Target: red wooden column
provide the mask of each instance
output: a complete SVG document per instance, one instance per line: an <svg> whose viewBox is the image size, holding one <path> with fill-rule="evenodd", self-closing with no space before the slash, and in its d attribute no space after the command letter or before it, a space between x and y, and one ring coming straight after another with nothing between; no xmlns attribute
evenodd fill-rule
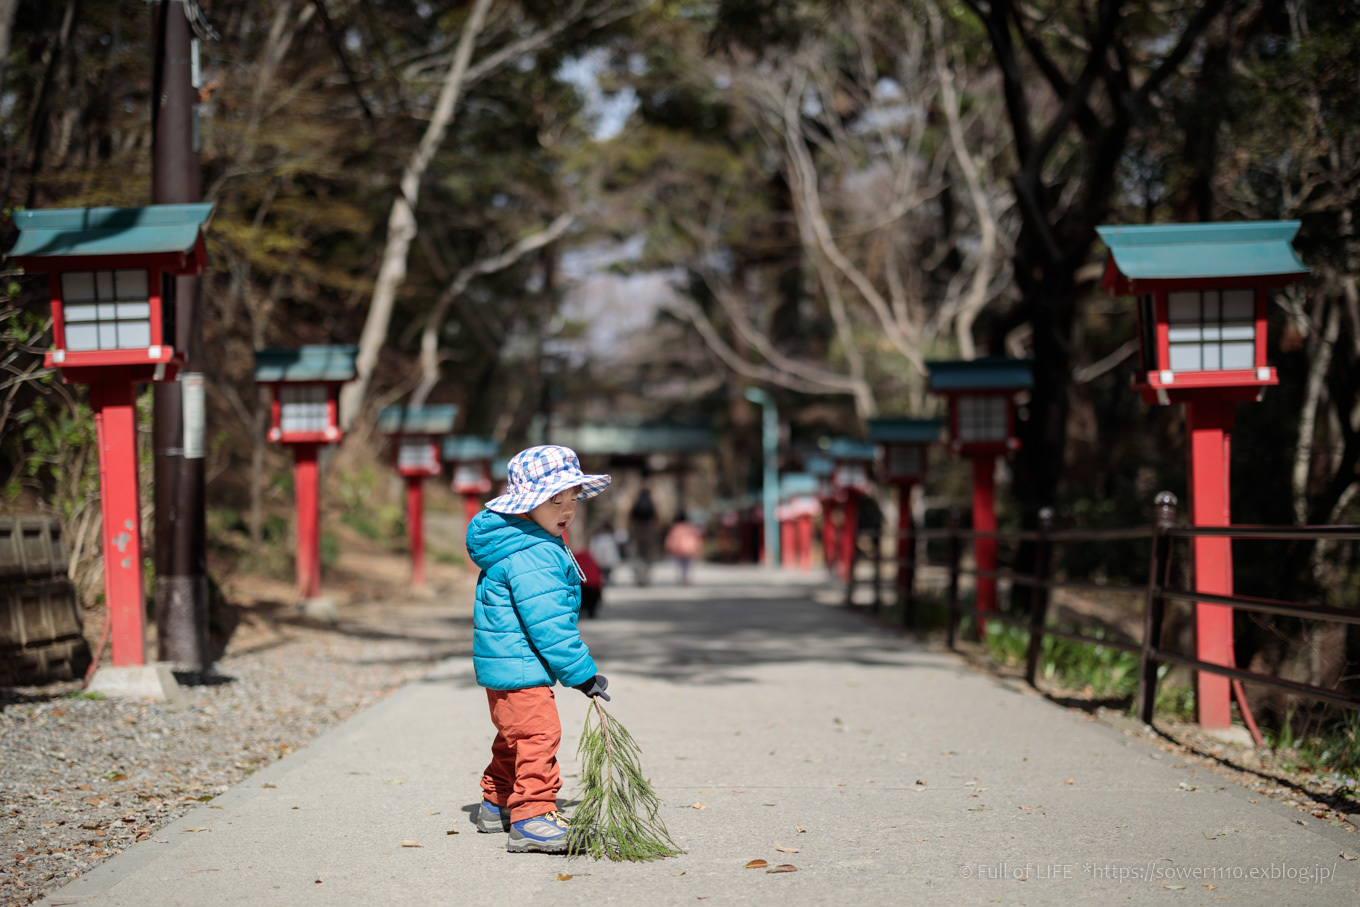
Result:
<svg viewBox="0 0 1360 907"><path fill-rule="evenodd" d="M406 476L406 506L408 530L412 562L412 585L417 588L424 588L426 584L425 543L424 537L423 494L424 479L420 476Z"/></svg>
<svg viewBox="0 0 1360 907"><path fill-rule="evenodd" d="M1212 399L1186 402L1187 424L1190 436L1189 454L1192 522L1197 527L1230 526L1230 438L1235 415L1233 403ZM1196 603L1196 636L1197 656L1201 661L1234 667L1233 636L1233 613L1231 607L1202 603ZM1195 559L1195 590L1220 595L1233 595L1231 538L1194 538L1193 542ZM1207 728L1227 728L1230 724L1230 678L1199 671L1196 700L1199 724Z"/></svg>
<svg viewBox="0 0 1360 907"><path fill-rule="evenodd" d="M297 584L301 598L313 598L319 596L321 569L320 558L318 445L309 443L293 444L295 464L295 496L297 512L297 543L296 562Z"/></svg>
<svg viewBox="0 0 1360 907"><path fill-rule="evenodd" d="M911 582L911 577L908 562L911 554L912 538L912 526L911 501L914 483L904 482L898 485L898 526L896 551L897 569L896 577L897 599L899 603L905 602L907 589Z"/></svg>
<svg viewBox="0 0 1360 907"><path fill-rule="evenodd" d="M821 531L824 562L828 570L834 572L836 560L835 531L833 516L835 509L834 499L824 497L821 501Z"/></svg>
<svg viewBox="0 0 1360 907"><path fill-rule="evenodd" d="M812 555L814 532L812 514L804 510L796 519L796 536L795 541L798 554L798 566L804 572L810 571L812 567Z"/></svg>
<svg viewBox="0 0 1360 907"><path fill-rule="evenodd" d="M783 567L794 567L797 563L796 532L796 525L795 518L787 516L779 521L781 535L780 542L780 554Z"/></svg>
<svg viewBox="0 0 1360 907"><path fill-rule="evenodd" d="M465 533L466 528L481 510L481 503L477 495L473 494L463 494L465 522Z"/></svg>
<svg viewBox="0 0 1360 907"><path fill-rule="evenodd" d="M839 570L842 581L849 583L852 579L852 574L857 538L858 493L851 489L847 494L842 508L843 520L840 536Z"/></svg>
<svg viewBox="0 0 1360 907"><path fill-rule="evenodd" d="M974 456L973 461L973 481L972 485L973 527L975 531L994 532L997 525L995 507L995 458L991 456ZM978 570L996 571L997 566L997 544L994 538L977 538L974 544L975 561ZM996 582L995 578L978 576L976 580L976 606L979 611L992 612L996 611ZM979 620L979 630L985 629L985 621Z"/></svg>
<svg viewBox="0 0 1360 907"><path fill-rule="evenodd" d="M90 397L98 435L106 601L111 628L111 661L114 668L145 665L144 592L141 560L140 517L136 450L135 385L125 374L90 386Z"/></svg>

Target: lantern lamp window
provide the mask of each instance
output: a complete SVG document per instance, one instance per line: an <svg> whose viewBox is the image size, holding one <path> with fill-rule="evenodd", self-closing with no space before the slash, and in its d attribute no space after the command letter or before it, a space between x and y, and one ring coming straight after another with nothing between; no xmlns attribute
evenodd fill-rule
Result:
<svg viewBox="0 0 1360 907"><path fill-rule="evenodd" d="M61 273L62 296L66 349L76 351L146 348L151 344L151 317L148 272L143 269L96 271L71 271Z"/></svg>
<svg viewBox="0 0 1360 907"><path fill-rule="evenodd" d="M330 426L329 390L324 384L284 384L279 387L280 419L280 429L285 435L297 433L324 433Z"/></svg>
<svg viewBox="0 0 1360 907"><path fill-rule="evenodd" d="M439 464L436 454L436 448L429 440L422 438L416 439L402 439L398 451L398 469L415 469L438 470Z"/></svg>
<svg viewBox="0 0 1360 907"><path fill-rule="evenodd" d="M1007 412L1008 404L1007 398L996 395L970 395L957 398L957 418L958 440L964 442L1005 442L1008 436Z"/></svg>
<svg viewBox="0 0 1360 907"><path fill-rule="evenodd" d="M1169 366L1172 371L1209 371L1250 369L1255 366L1255 291L1248 289L1231 290L1181 291L1167 293L1169 332Z"/></svg>

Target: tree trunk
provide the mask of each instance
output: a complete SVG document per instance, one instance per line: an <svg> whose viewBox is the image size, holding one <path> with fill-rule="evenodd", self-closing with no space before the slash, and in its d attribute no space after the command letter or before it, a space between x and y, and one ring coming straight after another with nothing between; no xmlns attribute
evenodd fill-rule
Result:
<svg viewBox="0 0 1360 907"><path fill-rule="evenodd" d="M386 338L397 293L406 275L409 248L417 233L415 213L422 181L453 120L475 41L484 24L492 0L477 0L462 32L428 127L419 146L406 165L389 218L388 237L367 318L360 338L356 379L343 388L340 399L340 421L345 430L352 426L365 399L378 356Z"/></svg>

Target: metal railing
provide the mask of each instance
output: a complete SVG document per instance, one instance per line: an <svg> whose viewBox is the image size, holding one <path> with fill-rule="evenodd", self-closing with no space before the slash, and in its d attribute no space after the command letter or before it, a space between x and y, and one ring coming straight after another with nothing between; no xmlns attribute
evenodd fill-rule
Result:
<svg viewBox="0 0 1360 907"><path fill-rule="evenodd" d="M916 574L921 566L947 569L947 644L956 647L960 619L971 616L976 622L995 621L1029 631L1024 679L1034 686L1045 636L1116 649L1139 655L1139 684L1136 702L1138 718L1146 723L1152 722L1160 664L1173 664L1230 678L1240 699L1244 698L1240 685L1243 681L1272 687L1306 698L1360 711L1360 695L1276 677L1233 666L1211 663L1162 648L1162 635L1168 602L1205 603L1250 612L1360 625L1360 610L1276 600L1245 595L1220 595L1171 587L1174 540L1208 537L1250 540L1310 541L1315 540L1360 540L1360 525L1280 527L1243 525L1214 528L1175 526L1177 498L1166 491L1156 496L1153 521L1149 526L1098 530L1056 530L1052 508L1041 510L1037 529L1006 532L962 529L955 513L945 528L912 530L912 542L906 562L886 561L903 569L898 594L904 624L909 628L916 626ZM1083 592L1133 594L1143 596L1143 638L1139 642L1093 636L1048 626L1050 592L1059 589ZM1055 577L1051 569L1054 545L1093 542L1125 542L1150 539L1151 552L1146 584L1130 585ZM1000 611L983 611L960 604L960 577L989 578L1031 588L1027 615L1020 616ZM963 549L981 539L994 539L1000 544L1032 543L1033 571L1021 573L1006 567L989 570L963 566ZM945 564L918 563L917 551L932 542L946 543ZM874 557L873 600L876 610L881 601L879 559ZM853 579L846 589L846 604L852 600ZM873 552L881 548L876 535Z"/></svg>

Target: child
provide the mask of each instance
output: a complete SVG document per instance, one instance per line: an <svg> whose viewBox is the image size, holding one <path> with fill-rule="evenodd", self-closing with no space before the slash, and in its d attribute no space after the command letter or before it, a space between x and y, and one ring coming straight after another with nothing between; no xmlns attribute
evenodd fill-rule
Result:
<svg viewBox="0 0 1360 907"><path fill-rule="evenodd" d="M497 732L481 783L483 794L476 825L481 833L509 832L508 852L566 852L567 820L557 809L556 798L561 785L556 754L562 735L552 686L558 682L609 701L607 679L599 673L577 629L582 576L562 536L574 519L577 500L596 496L610 484L610 475L583 475L575 452L560 446L538 446L521 452L509 461L506 492L490 501L467 527L468 553L481 571L477 582L474 615L474 665L478 684L487 688L491 717Z"/></svg>

